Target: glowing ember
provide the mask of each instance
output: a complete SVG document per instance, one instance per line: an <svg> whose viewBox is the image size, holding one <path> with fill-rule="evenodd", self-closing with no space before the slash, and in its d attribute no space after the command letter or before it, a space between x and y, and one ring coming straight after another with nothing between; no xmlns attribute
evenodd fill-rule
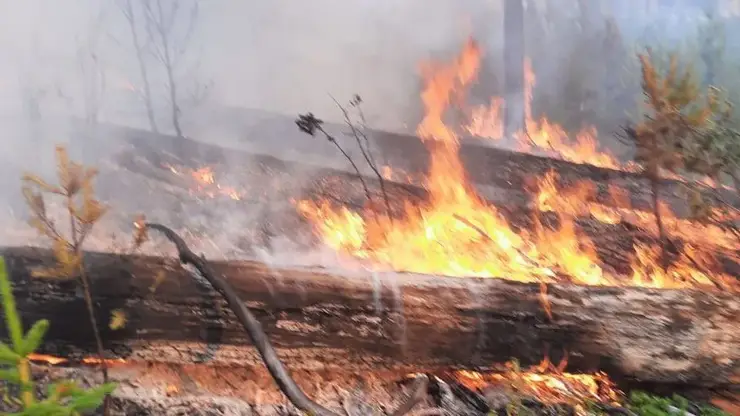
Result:
<svg viewBox="0 0 740 416"><path fill-rule="evenodd" d="M69 361L64 358L48 355L32 353L28 357L29 361L33 362L44 363L54 365L63 364Z"/></svg>
<svg viewBox="0 0 740 416"><path fill-rule="evenodd" d="M67 364L69 360L65 358L49 355L32 353L28 355L28 360L32 362L53 365ZM98 365L104 362L109 365L127 363L124 359L120 358L103 360L95 357L84 357L79 362L84 365Z"/></svg>
<svg viewBox="0 0 740 416"><path fill-rule="evenodd" d="M575 140L571 139L569 134L560 126L551 122L545 116L536 121L532 114L531 104L536 78L531 66L531 61L525 60L525 131L519 132L515 135L521 151L530 151L534 149L559 158L576 163L585 163L607 168L618 169L622 168L616 158L607 151L600 150L597 141L597 130L593 127L587 127L583 129L576 135ZM466 127L467 131L474 136L496 140L501 140L504 136L501 109L504 103L502 98L492 98L490 106L481 106L473 109L469 123Z"/></svg>
<svg viewBox="0 0 740 416"><path fill-rule="evenodd" d="M243 194L234 188L229 186L224 186L215 181L215 175L212 168L207 166L195 170L187 169L179 169L170 165L165 166L173 173L179 176L185 176L195 183L192 191L197 195L212 198L219 196L226 196L235 200L242 200Z"/></svg>
<svg viewBox="0 0 740 416"><path fill-rule="evenodd" d="M482 373L470 371L458 371L454 374L457 380L466 387L475 391L480 391L485 388L498 386L510 390L514 394L525 397L531 397L546 405L567 404L573 406L578 414L585 414L583 407L584 403L591 402L618 405L620 401L622 394L604 373L586 374L576 374L564 372L566 361L555 367L547 358L539 365L526 370L520 369L516 363L507 363L502 371L487 373Z"/></svg>

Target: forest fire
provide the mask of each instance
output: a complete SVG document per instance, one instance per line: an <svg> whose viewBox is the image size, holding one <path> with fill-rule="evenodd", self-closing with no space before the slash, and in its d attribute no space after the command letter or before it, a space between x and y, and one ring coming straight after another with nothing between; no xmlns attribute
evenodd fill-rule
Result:
<svg viewBox="0 0 740 416"><path fill-rule="evenodd" d="M561 225L556 229L547 226L536 216L532 231L515 231L495 207L483 201L470 186L458 154L459 144L458 136L442 119L452 99L457 100L476 77L480 62L480 49L472 38L452 64L425 65L422 72L425 88L421 96L426 112L416 132L423 141L436 144L429 147L431 155L425 186L429 193L428 201L418 207L407 201L403 219L392 219L380 213L360 213L341 207L336 209L327 201L300 200L296 208L314 224L324 243L338 252L368 262L370 267L375 268L454 276L499 277L526 282L550 282L567 275L574 283L590 285L611 285L628 284L652 287L673 287L714 286L718 282L732 279L722 275L709 279L707 270L714 270L710 256L701 256L702 261L679 259L669 270L659 270L652 247L637 246L632 279L620 279L602 268L592 241L577 231L573 217L577 214L590 214L606 223L616 223L635 212L628 206L622 211L594 204L584 204L584 198L594 193L593 186L580 185L568 191L556 189L553 174L541 179L537 198L539 211L553 211ZM587 131L579 134L577 143L566 142L567 134L560 128L543 119L535 123L527 110L529 137L532 142L555 149L570 149L584 161L594 163L593 157L601 157L600 166L617 167L614 159L597 151L594 138ZM686 231L682 221L669 216L669 221L675 221L674 232ZM533 77L530 73L528 92L530 96ZM488 126L496 134L499 129Z"/></svg>
<svg viewBox="0 0 740 416"><path fill-rule="evenodd" d="M537 208L540 212L553 212L571 217L591 215L602 223L613 224L626 221L652 233L657 237L658 233L653 214L632 209L631 204L622 191L615 187L609 187L609 193L616 207L611 207L594 202L597 190L593 182L581 181L568 188L560 189L556 186L557 176L551 171L538 181ZM666 271L659 266L659 250L644 243L636 243L634 247L635 254L632 266L632 284L639 286L671 288L691 287L695 285L710 286L716 283L726 287L732 287L734 278L717 270L721 269L712 255L706 252L700 252L692 245L686 245L682 254ZM660 206L665 229L669 235L685 239L697 244L731 250L737 242L733 234L717 226L700 224L691 221L678 218L665 203Z"/></svg>
<svg viewBox="0 0 740 416"><path fill-rule="evenodd" d="M450 65L427 65L423 70L426 85L421 97L427 113L416 131L425 143L433 141L440 145L433 147L426 186L430 193L429 203L421 207L407 206L404 221L393 221L389 218L380 216L374 221L365 221L360 214L344 209L334 212L326 202L317 204L306 200L298 202L298 209L317 224L328 245L337 250L399 270L460 276L503 276L522 281L546 281L556 276L557 271L563 271L579 282L587 284L607 284L608 280L594 260L595 256L584 239L576 239L573 227L563 227L556 232L541 226L535 235L514 232L495 208L484 203L469 187L464 169L457 154L459 146L458 137L443 121L444 114L453 96L459 95L476 77L480 61L480 49L474 41L470 40L456 61Z"/></svg>

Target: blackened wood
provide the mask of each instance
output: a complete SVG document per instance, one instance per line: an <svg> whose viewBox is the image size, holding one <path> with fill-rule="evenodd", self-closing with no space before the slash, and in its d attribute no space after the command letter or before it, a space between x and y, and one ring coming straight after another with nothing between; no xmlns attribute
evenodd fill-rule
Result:
<svg viewBox="0 0 740 416"><path fill-rule="evenodd" d="M716 386L737 382L740 363L740 302L736 295L688 290L655 290L639 288L610 288L552 285L547 290L553 318L549 321L541 303L539 286L496 279L448 278L410 274L356 272L349 277L318 270L272 268L260 262L214 262L215 269L224 275L253 309L290 368L307 368L318 365L336 365L361 371L406 365L417 368L476 367L518 358L525 365L539 362L547 350L556 361L560 351L567 351L571 370L606 370L613 376L652 382ZM129 320L121 330L101 329L107 349L121 357L132 357L155 345L181 345L205 342L205 329L215 326L222 329L220 341L240 363L260 364L242 329L228 311L215 323L204 317L212 302L223 302L213 291L204 292L186 271L158 257L121 257L93 252L86 258L101 322L107 322L112 309L123 308ZM12 277L20 311L26 323L43 318L52 320L43 351L57 355L78 356L94 352L91 332L87 325L84 303L76 283L30 277L32 268L53 262L49 251L30 248L7 248L2 250ZM149 290L161 270L166 277L153 296Z"/></svg>

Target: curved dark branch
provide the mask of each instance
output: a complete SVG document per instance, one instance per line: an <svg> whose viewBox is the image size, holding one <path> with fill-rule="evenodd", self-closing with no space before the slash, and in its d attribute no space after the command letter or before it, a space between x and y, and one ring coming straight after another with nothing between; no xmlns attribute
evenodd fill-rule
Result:
<svg viewBox="0 0 740 416"><path fill-rule="evenodd" d="M189 264L195 267L201 274L226 300L228 305L244 328L258 351L270 373L280 389L286 396L298 409L315 416L340 416L335 413L314 402L301 390L279 358L263 329L261 324L240 298L230 284L215 272L204 258L196 255L179 235L167 226L155 223L146 223L147 228L159 231L176 246L180 261L184 264ZM423 378L417 384L411 396L391 415L400 416L406 413L417 404L426 393L427 384Z"/></svg>

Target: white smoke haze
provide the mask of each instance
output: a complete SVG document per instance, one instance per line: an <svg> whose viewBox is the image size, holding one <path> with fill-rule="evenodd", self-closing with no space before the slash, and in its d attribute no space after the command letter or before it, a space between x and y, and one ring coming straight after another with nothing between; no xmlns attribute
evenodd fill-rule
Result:
<svg viewBox="0 0 740 416"><path fill-rule="evenodd" d="M184 134L196 140L274 155L282 159L349 169L330 144L316 138L310 153L291 145L290 139L301 137L292 123L259 127L279 114L292 117L309 111L328 121L343 121L329 94L344 102L356 93L362 96L368 123L378 129L412 134L421 116L419 63L429 59L450 59L469 35L477 38L485 52L480 81L469 98L470 104L486 104L492 94L506 95L502 84L503 34L503 0L398 0L312 1L273 0L265 2L181 0L181 10L196 2L199 8L191 33L187 12L173 22L175 33L188 39L174 74L179 90ZM43 243L21 224L27 213L20 198L20 172L29 170L51 180L54 173L54 143L69 143L72 156L109 172L117 172L104 157L116 151L105 147L111 138L92 130L86 132L101 149L85 152L79 131L70 126L94 115L98 123L149 129L141 93L143 86L128 24L120 9L125 0L0 0L0 117L3 151L0 190L6 201L0 213L6 245ZM604 131L600 138L607 147L619 148L609 134L627 119L639 96L633 59L619 60L631 55L648 27L665 23L667 44L690 36L703 19L701 2L677 1L669 8L650 1L528 0L525 30L527 54L532 58L538 78L533 109L574 130L587 121ZM202 212L192 204L177 214L165 204L159 212L143 212L153 220L207 232L207 238L192 237L197 249L214 258L257 257L282 262L334 263L333 253L319 253L299 259L294 254L302 245L299 235L275 236L271 248L262 247L250 235L267 213L292 211L283 193L266 198L268 202L218 207L217 215L208 212L208 199ZM151 199L175 200L148 178L122 171L119 178L129 185L100 191L118 203L90 241L91 249L108 249L111 231L134 215L141 190L149 189ZM149 53L147 58L156 122L163 133L173 134L165 73ZM738 25L731 2L718 2L723 20L730 29ZM284 177L297 192L310 177L302 172ZM615 27L620 35L616 47L604 47ZM252 110L266 111L258 118ZM131 0L136 6L146 0Z"/></svg>

